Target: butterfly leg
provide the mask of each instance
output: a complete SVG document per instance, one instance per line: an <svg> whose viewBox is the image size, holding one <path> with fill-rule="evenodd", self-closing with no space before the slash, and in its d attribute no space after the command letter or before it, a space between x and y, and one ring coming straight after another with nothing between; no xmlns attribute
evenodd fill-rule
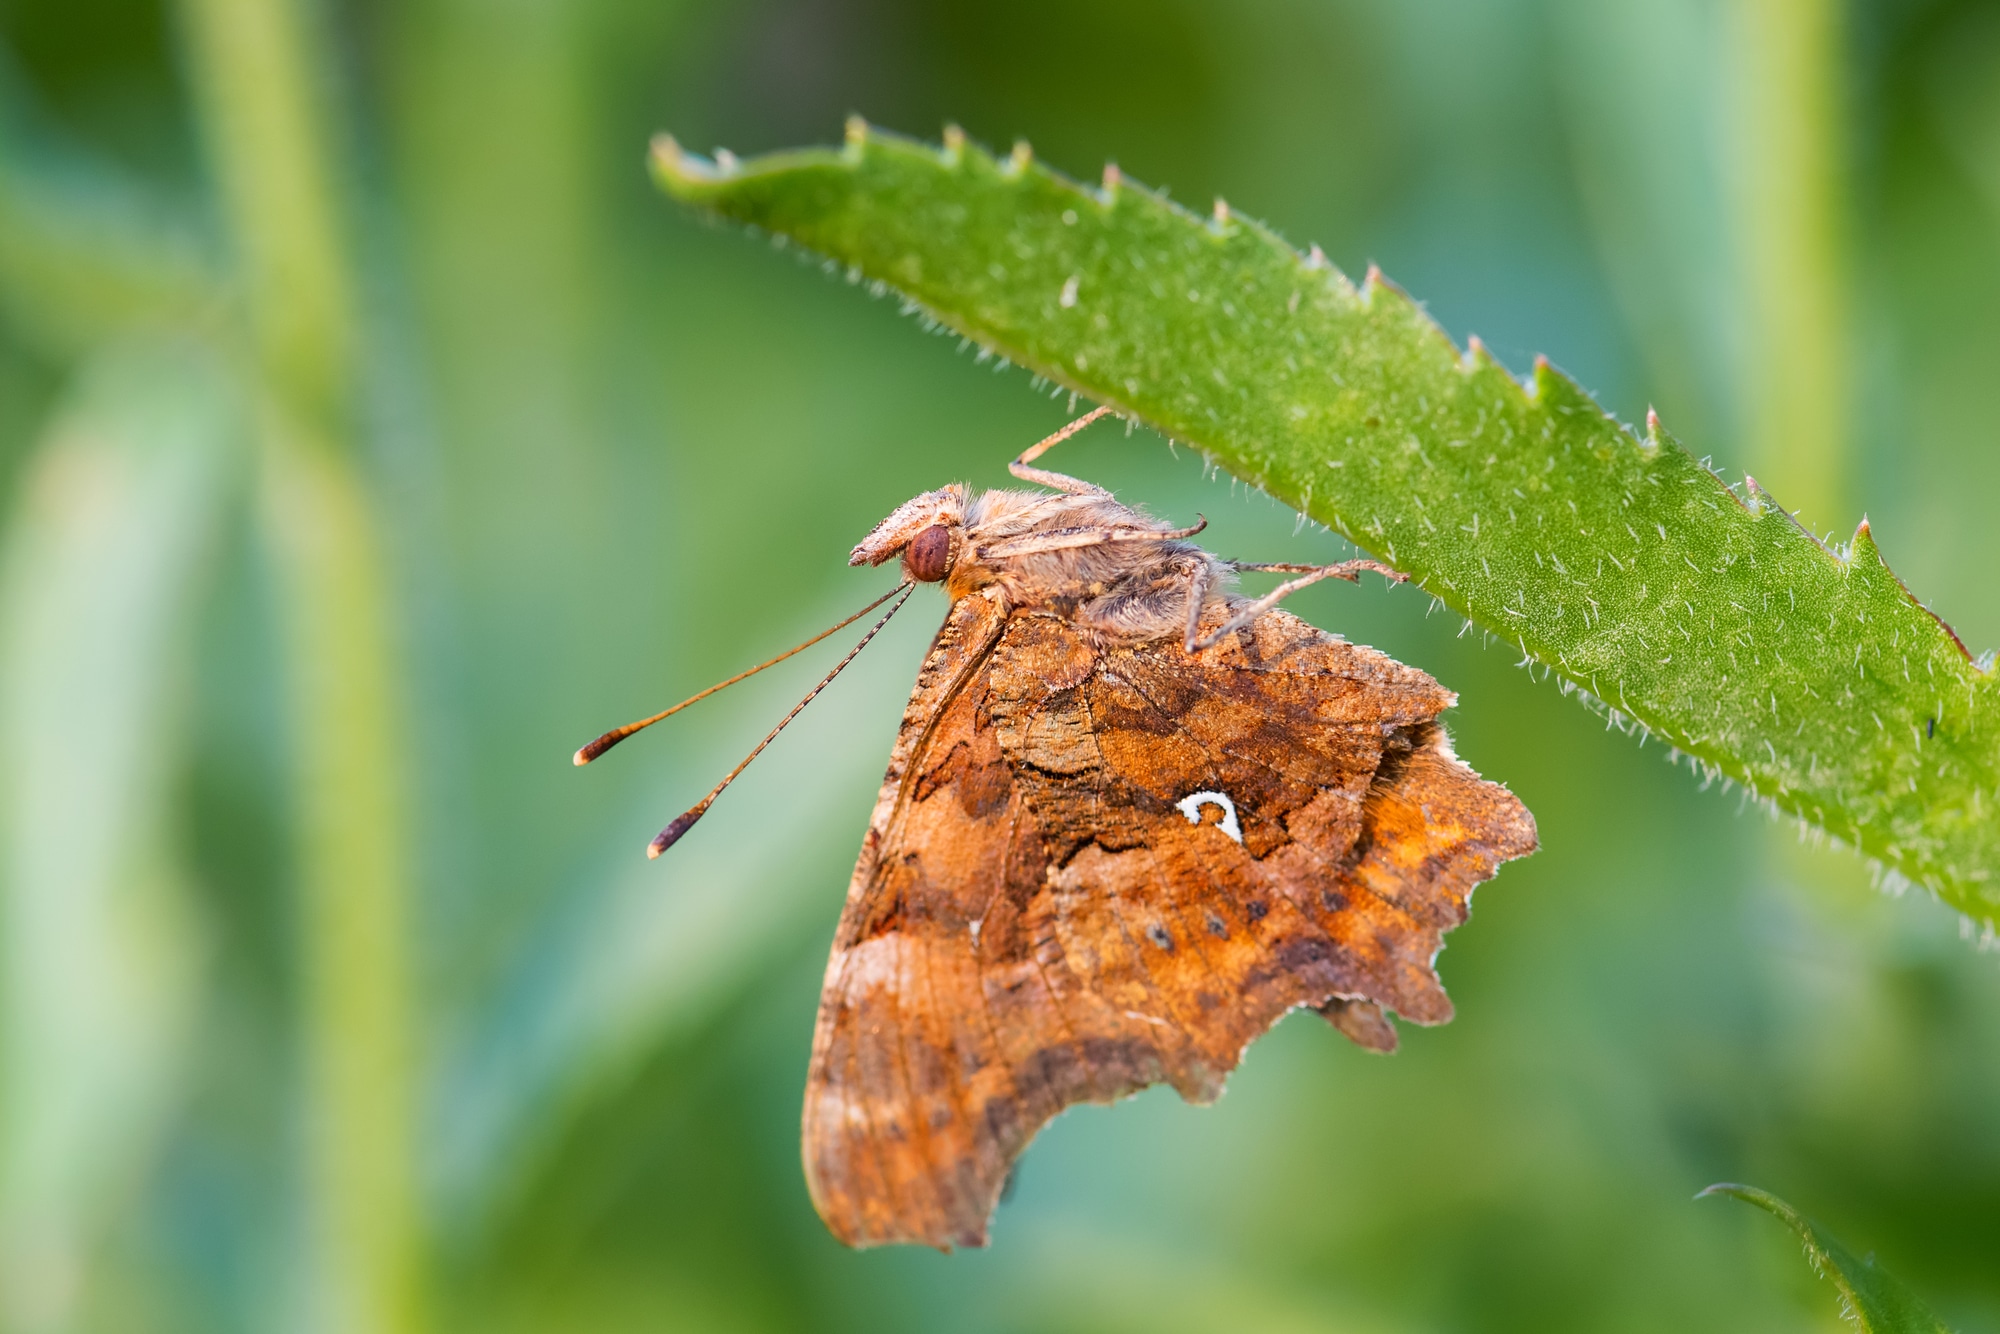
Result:
<svg viewBox="0 0 2000 1334"><path fill-rule="evenodd" d="M1189 653L1195 652L1198 646L1198 626L1207 595L1214 578L1214 567L1209 560L1204 559L1197 563L1190 578L1187 599L1185 647Z"/></svg>
<svg viewBox="0 0 2000 1334"><path fill-rule="evenodd" d="M1404 582L1408 576L1372 560L1362 559L1321 566L1281 563L1230 562L1235 570L1294 573L1300 576L1286 581L1269 593L1245 607L1220 628L1198 640L1193 639L1193 618L1199 615L1199 603L1192 607L1188 648L1192 652L1210 647L1228 635L1249 624L1291 593L1327 578L1337 578L1357 583L1362 572L1374 571L1394 582Z"/></svg>
<svg viewBox="0 0 2000 1334"><path fill-rule="evenodd" d="M1009 465L1009 471L1016 478L1032 482L1074 495L1109 495L1108 491L1094 484L1064 475L1029 466L1036 457L1113 411L1109 406L1101 406L1068 424L1024 452Z"/></svg>

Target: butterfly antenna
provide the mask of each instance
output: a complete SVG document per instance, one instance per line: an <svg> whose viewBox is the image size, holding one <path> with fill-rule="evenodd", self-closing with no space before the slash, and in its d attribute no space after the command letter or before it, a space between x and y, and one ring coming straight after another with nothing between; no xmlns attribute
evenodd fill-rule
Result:
<svg viewBox="0 0 2000 1334"><path fill-rule="evenodd" d="M902 595L835 667L798 702L767 736L697 804L671 822L648 844L647 855L649 859L657 858L677 841L702 817L713 802L758 756L778 735L868 644L902 606L916 586L913 581L898 586Z"/></svg>
<svg viewBox="0 0 2000 1334"><path fill-rule="evenodd" d="M791 649L708 688L659 713L608 731L575 752L572 762L578 766L586 765L626 738L725 688L786 660L856 621L897 594L904 586L898 585L848 617Z"/></svg>

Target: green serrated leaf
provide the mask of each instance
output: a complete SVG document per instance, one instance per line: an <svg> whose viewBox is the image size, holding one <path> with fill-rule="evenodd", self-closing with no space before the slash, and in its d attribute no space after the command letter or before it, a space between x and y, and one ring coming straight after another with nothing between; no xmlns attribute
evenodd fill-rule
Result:
<svg viewBox="0 0 2000 1334"><path fill-rule="evenodd" d="M1850 545L1829 551L1749 482L1740 496L1650 421L1643 436L1624 428L1543 359L1524 385L1474 343L1464 355L1415 303L1372 271L1358 288L1315 251L1306 256L1219 202L1207 220L1108 172L1092 190L1036 165L1025 146L999 161L952 132L939 150L852 123L845 147L710 164L663 138L652 156L657 179L677 199L803 244L1001 355L1204 450L1218 463L1411 574L1421 587L1628 720L1992 925L2000 911L2000 686L1888 570L1864 522Z"/></svg>
<svg viewBox="0 0 2000 1334"><path fill-rule="evenodd" d="M1761 1189L1733 1183L1720 1183L1706 1188L1696 1198L1725 1194L1755 1206L1779 1218L1799 1236L1815 1272L1833 1284L1839 1294L1843 1313L1865 1334L1950 1334L1949 1329L1897 1280L1876 1265L1872 1256L1861 1260L1787 1202Z"/></svg>

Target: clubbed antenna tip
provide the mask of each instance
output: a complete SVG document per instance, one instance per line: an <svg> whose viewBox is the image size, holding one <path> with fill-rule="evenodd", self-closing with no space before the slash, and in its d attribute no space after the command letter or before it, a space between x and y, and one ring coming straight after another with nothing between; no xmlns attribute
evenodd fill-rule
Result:
<svg viewBox="0 0 2000 1334"><path fill-rule="evenodd" d="M672 820L648 845L646 855L649 860L658 858L692 828L705 812L708 803L704 802Z"/></svg>
<svg viewBox="0 0 2000 1334"><path fill-rule="evenodd" d="M895 596L897 600L837 665L820 680L750 752L743 760L717 783L701 801L670 823L648 844L647 859L656 859L676 842L698 821L713 802L844 669L872 640L905 603L916 586L915 582L905 581L863 611L872 609L888 597ZM620 730L626 735L642 723Z"/></svg>

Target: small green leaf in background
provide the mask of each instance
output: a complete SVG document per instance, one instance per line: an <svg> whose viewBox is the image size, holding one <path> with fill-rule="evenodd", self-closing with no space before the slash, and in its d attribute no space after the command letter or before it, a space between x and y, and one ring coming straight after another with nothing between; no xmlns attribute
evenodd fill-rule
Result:
<svg viewBox="0 0 2000 1334"><path fill-rule="evenodd" d="M1800 1237L1815 1272L1833 1284L1840 1295L1843 1312L1865 1334L1951 1334L1950 1330L1898 1281L1876 1265L1872 1256L1861 1260L1785 1201L1761 1189L1733 1183L1718 1183L1703 1190L1697 1198L1726 1194L1762 1209L1780 1219Z"/></svg>
<svg viewBox="0 0 2000 1334"><path fill-rule="evenodd" d="M1230 471L1408 572L1419 586L1608 708L1766 800L1879 860L1990 927L2000 915L2000 685L1891 572L1864 520L1848 544L1829 549L1749 482L1737 493L1650 420L1642 437L1613 419L1544 359L1524 385L1473 341L1464 355L1417 304L1374 272L1357 288L1315 249L1304 255L1219 200L1206 220L1108 171L1101 189L1088 189L1038 165L1025 145L998 161L954 131L940 150L854 123L845 147L708 163L662 138L653 157L657 178L678 199L802 244L983 347L1200 448Z"/></svg>

